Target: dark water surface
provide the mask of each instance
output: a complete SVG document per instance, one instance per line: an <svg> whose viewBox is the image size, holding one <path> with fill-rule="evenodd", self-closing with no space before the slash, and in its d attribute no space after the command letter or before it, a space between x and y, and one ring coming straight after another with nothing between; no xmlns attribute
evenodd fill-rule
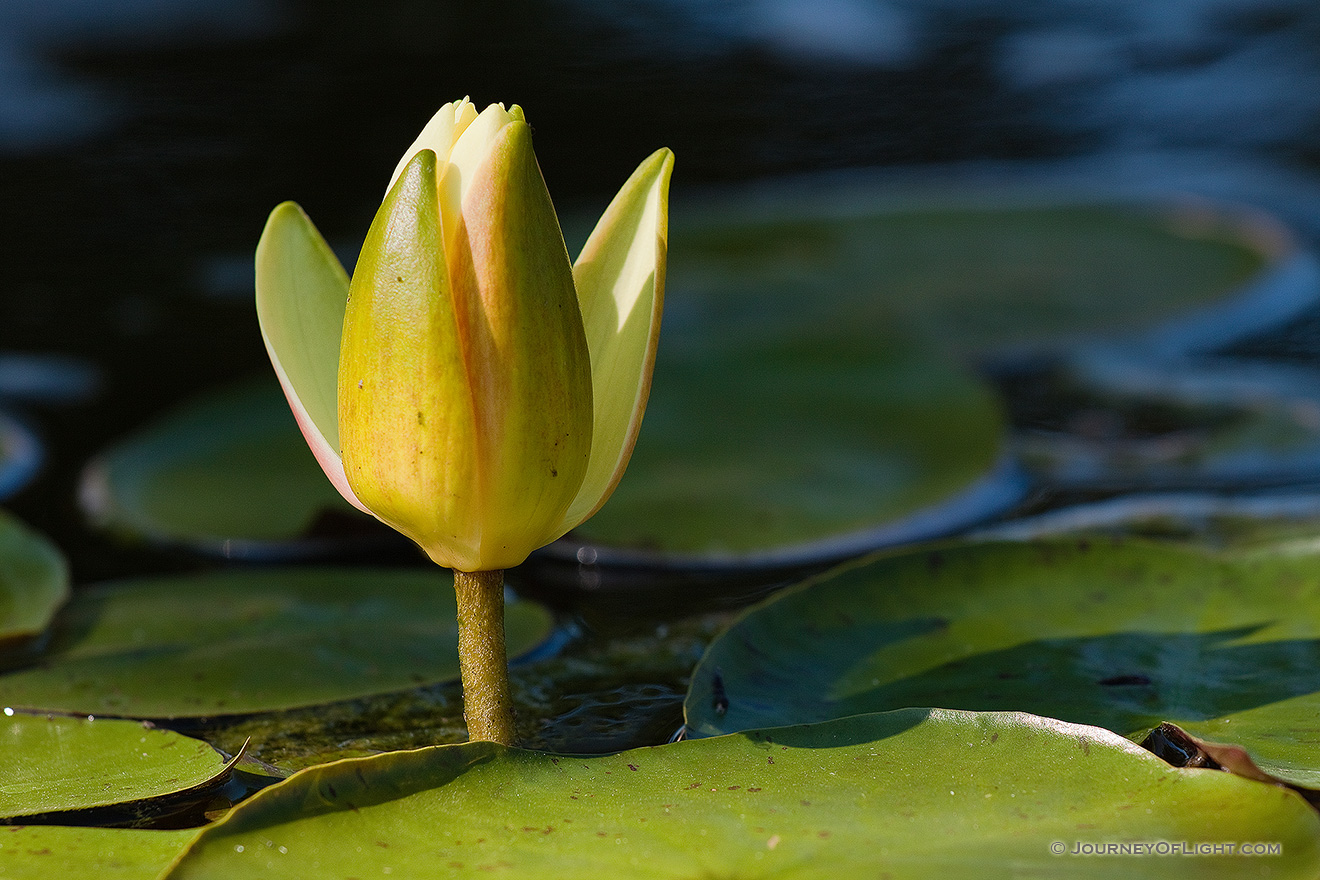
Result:
<svg viewBox="0 0 1320 880"><path fill-rule="evenodd" d="M494 4L330 0L9 0L0 7L0 236L5 268L0 296L0 352L72 355L95 367L100 390L74 404L37 403L26 411L50 448L42 477L9 504L24 519L55 537L72 560L76 582L193 565L193 560L121 545L86 528L74 502L77 473L88 456L181 398L268 368L251 304L251 254L269 209L289 197L304 205L329 240L352 258L399 154L438 105L457 98L522 103L535 130L537 154L559 207L599 209L642 157L661 145L675 149L675 204L706 186L828 168L1086 156L1176 148L1201 150L1306 169L1320 160L1320 7L1307 0L1088 0L1059 4L892 0L754 0L717 4L688 0L532 0ZM682 681L648 682L640 675L618 687L641 710L638 738L652 741L673 719ZM612 703L587 648L554 674L583 670L576 698L526 696L566 720ZM698 622L653 677L664 678L691 663L710 627Z"/></svg>
<svg viewBox="0 0 1320 880"><path fill-rule="evenodd" d="M86 455L176 399L216 383L266 368L250 304L250 254L269 208L287 197L302 202L330 240L352 255L398 154L438 105L457 97L522 103L532 121L544 174L560 207L600 206L642 156L664 144L678 153L675 199L711 183L833 167L1062 156L1166 147L1245 150L1256 157L1304 163L1320 154L1320 7L1302 0L1185 0L1155 4L1090 0L1054 5L923 0L750 0L716 5L684 0L462 3L235 0L11 0L0 7L0 232L6 271L0 302L0 350L84 356L102 370L102 392L86 405L37 414L52 456L44 478L12 506L63 540L81 580L118 572L117 554L81 532L72 507L72 476Z"/></svg>

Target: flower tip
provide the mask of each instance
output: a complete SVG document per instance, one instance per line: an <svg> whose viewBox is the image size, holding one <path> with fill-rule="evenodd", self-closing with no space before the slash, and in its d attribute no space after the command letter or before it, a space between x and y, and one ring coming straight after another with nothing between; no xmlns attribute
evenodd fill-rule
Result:
<svg viewBox="0 0 1320 880"><path fill-rule="evenodd" d="M662 147L654 152L644 160L638 172L643 174L648 171L660 177L666 194L675 159L675 154L670 148Z"/></svg>
<svg viewBox="0 0 1320 880"><path fill-rule="evenodd" d="M292 200L285 200L277 205L272 211L271 216L281 215L288 212L295 212L305 216L305 212L298 203Z"/></svg>
<svg viewBox="0 0 1320 880"><path fill-rule="evenodd" d="M296 224L302 226L311 222L307 214L297 202L290 200L286 200L275 206L270 213L258 244L258 255L265 248L270 246L270 242L276 237L289 230L290 224Z"/></svg>

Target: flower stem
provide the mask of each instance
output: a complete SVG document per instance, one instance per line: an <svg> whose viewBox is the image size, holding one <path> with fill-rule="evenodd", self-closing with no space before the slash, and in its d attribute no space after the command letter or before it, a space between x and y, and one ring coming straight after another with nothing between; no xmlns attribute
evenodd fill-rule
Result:
<svg viewBox="0 0 1320 880"><path fill-rule="evenodd" d="M454 570L454 580L457 602L459 633L458 645L465 717L470 741L491 741L510 746L514 744L514 731L505 642L504 617L503 571L462 572Z"/></svg>

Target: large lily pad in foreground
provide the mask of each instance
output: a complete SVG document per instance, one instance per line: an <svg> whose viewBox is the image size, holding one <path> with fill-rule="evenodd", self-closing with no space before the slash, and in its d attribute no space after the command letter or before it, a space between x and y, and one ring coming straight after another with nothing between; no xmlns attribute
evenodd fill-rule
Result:
<svg viewBox="0 0 1320 880"><path fill-rule="evenodd" d="M57 547L47 539L7 514L0 512L0 641L29 637L42 633L69 594L69 578L67 563Z"/></svg>
<svg viewBox="0 0 1320 880"><path fill-rule="evenodd" d="M325 477L305 443L273 375L267 380L239 385L190 402L103 452L84 472L80 494L85 511L103 527L162 543L174 544L229 557L257 558L325 554L390 532L346 502Z"/></svg>
<svg viewBox="0 0 1320 880"><path fill-rule="evenodd" d="M691 728L701 735L912 706L938 706L975 710L1016 710L1105 727L1138 739L1162 721L1172 721L1199 738L1243 746L1266 772L1299 785L1320 789L1320 556L1267 554L1223 556L1171 545L1099 541L964 546L883 558L793 590L747 613L711 645L695 672L684 708Z"/></svg>
<svg viewBox="0 0 1320 880"><path fill-rule="evenodd" d="M45 814L83 810L172 795L214 781L226 768L226 762L209 744L166 730L149 729L140 723L111 719L30 716L15 713L0 720L0 821L11 822Z"/></svg>
<svg viewBox="0 0 1320 880"><path fill-rule="evenodd" d="M1022 715L906 710L821 724L679 743L593 758L559 756L477 743L381 755L311 768L259 793L202 833L167 876L175 879L336 876L577 878L790 877L805 880L845 876L928 877L1113 877L1116 861L1067 855L1076 845L1120 841L1273 841L1282 845L1275 856L1253 857L1250 867L1267 864L1272 877L1313 877L1320 868L1320 819L1294 792L1215 771L1176 769L1108 731ZM1245 864L1241 856L1123 858L1120 871L1127 877L1239 877Z"/></svg>
<svg viewBox="0 0 1320 880"><path fill-rule="evenodd" d="M0 827L0 875L10 880L50 880L54 878L95 878L99 880L154 880L188 842L198 835L197 829L159 831L37 825Z"/></svg>
<svg viewBox="0 0 1320 880"><path fill-rule="evenodd" d="M48 651L34 665L0 676L0 692L9 706L86 714L146 717L212 716L312 705L458 678L456 607L451 575L436 570L300 569L227 572L115 582L79 591L59 619ZM549 612L528 602L510 602L505 615L509 655L517 656L543 641L552 629Z"/></svg>

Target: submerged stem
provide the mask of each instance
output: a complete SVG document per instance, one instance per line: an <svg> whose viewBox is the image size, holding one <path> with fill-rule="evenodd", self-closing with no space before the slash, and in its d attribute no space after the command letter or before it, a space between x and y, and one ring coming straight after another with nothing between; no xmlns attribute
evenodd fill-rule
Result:
<svg viewBox="0 0 1320 880"><path fill-rule="evenodd" d="M457 602L459 633L458 644L465 717L470 741L490 741L513 746L514 733L504 629L503 571L463 572L454 570L454 580Z"/></svg>

